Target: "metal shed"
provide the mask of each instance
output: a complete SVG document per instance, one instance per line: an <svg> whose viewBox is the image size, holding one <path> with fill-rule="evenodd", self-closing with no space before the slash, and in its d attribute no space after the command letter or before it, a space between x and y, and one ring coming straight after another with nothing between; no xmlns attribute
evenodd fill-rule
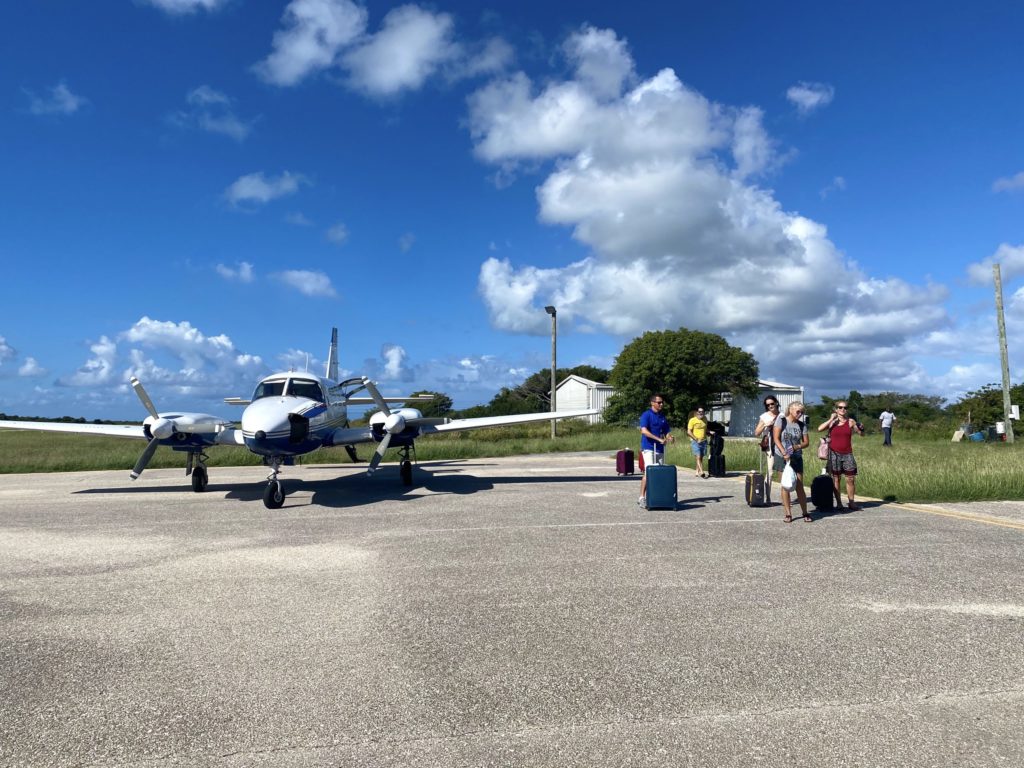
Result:
<svg viewBox="0 0 1024 768"><path fill-rule="evenodd" d="M758 380L759 392L756 398L741 396L734 397L729 393L723 393L719 399L719 403L711 406L711 420L726 424L728 428L727 432L728 436L753 436L757 420L764 412L763 399L769 395L774 395L780 403L780 413L784 413L789 403L796 401L804 401L804 387L763 380Z"/></svg>
<svg viewBox="0 0 1024 768"><path fill-rule="evenodd" d="M556 410L597 409L602 412L609 398L614 391L611 385L596 382L577 375L571 374L556 386ZM589 423L600 423L603 419L601 413L593 416L585 417Z"/></svg>

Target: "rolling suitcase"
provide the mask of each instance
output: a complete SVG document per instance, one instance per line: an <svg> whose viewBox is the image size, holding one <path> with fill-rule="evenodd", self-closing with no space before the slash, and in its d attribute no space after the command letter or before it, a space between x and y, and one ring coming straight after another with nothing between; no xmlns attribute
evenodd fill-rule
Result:
<svg viewBox="0 0 1024 768"><path fill-rule="evenodd" d="M745 500L749 507L763 507L769 505L770 484L770 475L765 474L760 471L752 471L745 476ZM759 470L763 469L764 457L763 451L759 463Z"/></svg>
<svg viewBox="0 0 1024 768"><path fill-rule="evenodd" d="M724 455L720 453L711 455L707 458L708 466L708 471L711 476L718 477L724 477L726 473L726 463Z"/></svg>
<svg viewBox="0 0 1024 768"><path fill-rule="evenodd" d="M617 452L616 457L616 470L618 475L632 475L634 472L634 452L627 447Z"/></svg>
<svg viewBox="0 0 1024 768"><path fill-rule="evenodd" d="M827 474L827 470L823 468L823 473L815 477L811 484L811 501L815 508L821 511L830 511L834 509L834 488L832 478Z"/></svg>
<svg viewBox="0 0 1024 768"><path fill-rule="evenodd" d="M675 465L654 465L646 467L646 500L648 509L676 509L677 503L677 471Z"/></svg>

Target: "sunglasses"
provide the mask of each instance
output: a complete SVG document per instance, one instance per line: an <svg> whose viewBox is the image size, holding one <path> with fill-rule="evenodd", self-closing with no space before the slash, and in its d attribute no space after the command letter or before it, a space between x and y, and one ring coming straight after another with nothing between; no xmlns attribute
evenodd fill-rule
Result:
<svg viewBox="0 0 1024 768"><path fill-rule="evenodd" d="M776 402L768 402L770 403L766 403L766 407L770 408L777 407L780 405Z"/></svg>
<svg viewBox="0 0 1024 768"><path fill-rule="evenodd" d="M652 401L652 404L664 404L664 401L658 400L654 400L656 401Z"/></svg>
<svg viewBox="0 0 1024 768"><path fill-rule="evenodd" d="M839 410L847 410L847 406L837 406L836 409Z"/></svg>

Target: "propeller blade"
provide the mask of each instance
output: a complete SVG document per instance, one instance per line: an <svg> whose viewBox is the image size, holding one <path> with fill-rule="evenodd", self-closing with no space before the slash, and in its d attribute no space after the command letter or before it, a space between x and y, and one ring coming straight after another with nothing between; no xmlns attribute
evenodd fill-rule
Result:
<svg viewBox="0 0 1024 768"><path fill-rule="evenodd" d="M371 397L380 410L385 416L389 416L391 412L387 404L374 383L368 378L364 377L363 383Z"/></svg>
<svg viewBox="0 0 1024 768"><path fill-rule="evenodd" d="M136 463L133 469L130 473L130 478L135 481L145 469L159 445L159 441L152 438Z"/></svg>
<svg viewBox="0 0 1024 768"><path fill-rule="evenodd" d="M132 376L130 380L131 385L149 414L155 418L160 417L152 401L140 381L136 377Z"/></svg>
<svg viewBox="0 0 1024 768"><path fill-rule="evenodd" d="M368 467L368 474L372 474L376 470L386 451L390 442L391 436L391 432L385 432L384 436L370 460Z"/></svg>

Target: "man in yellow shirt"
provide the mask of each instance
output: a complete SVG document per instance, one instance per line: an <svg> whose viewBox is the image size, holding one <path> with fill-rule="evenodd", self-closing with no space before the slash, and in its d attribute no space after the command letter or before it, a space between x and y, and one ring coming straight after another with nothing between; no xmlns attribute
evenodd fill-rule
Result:
<svg viewBox="0 0 1024 768"><path fill-rule="evenodd" d="M703 467L703 458L706 452L707 446L706 438L707 434L707 423L704 418L704 408L699 408L692 412L687 425L687 433L691 440L691 449L695 458L696 476L704 478L709 477Z"/></svg>

